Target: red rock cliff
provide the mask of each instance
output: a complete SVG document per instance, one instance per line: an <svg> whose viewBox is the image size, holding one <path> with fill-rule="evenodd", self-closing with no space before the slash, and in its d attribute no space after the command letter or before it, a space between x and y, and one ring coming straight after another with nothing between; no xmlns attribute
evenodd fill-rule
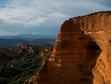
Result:
<svg viewBox="0 0 111 84"><path fill-rule="evenodd" d="M49 60L41 69L38 75L33 79L30 78L28 81L29 84L31 82L35 84L111 84L111 47L109 41L111 38L111 14L110 16L109 12L99 12L101 13L97 13L90 15L88 15L76 18L69 19L69 20L64 22L61 27L58 37L54 45L54 48L53 53Z"/></svg>

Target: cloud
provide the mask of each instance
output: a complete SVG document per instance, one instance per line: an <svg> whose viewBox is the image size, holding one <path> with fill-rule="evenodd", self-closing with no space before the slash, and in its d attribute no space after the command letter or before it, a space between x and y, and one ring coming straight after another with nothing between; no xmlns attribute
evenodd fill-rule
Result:
<svg viewBox="0 0 111 84"><path fill-rule="evenodd" d="M109 4L111 1L109 0L75 0L41 0L9 0L3 1L5 0L0 0L0 19L3 24L1 24L0 29L2 29L2 31L12 31L18 33L23 33L25 32L30 33L35 33L34 29L35 30L41 33L45 33L41 31L44 30L50 31L51 34L51 31L55 32L59 31L60 26L63 22L64 21L72 17L83 15L94 12L98 11L111 10L111 5Z"/></svg>
<svg viewBox="0 0 111 84"><path fill-rule="evenodd" d="M11 0L8 4L7 3L5 8L1 8L0 14L0 18L4 20L4 21L9 23L12 24L20 23L25 25L28 26L26 25L31 26L29 25L37 26L42 24L46 22L48 21L46 20L51 20L52 17L52 19L57 18L61 18L61 17L63 18L68 16L69 15L65 15L65 14L52 9L51 10L51 6L48 6L48 2L47 4L43 3L42 4L40 0L32 0L31 3L27 2L27 0L14 0L16 1Z"/></svg>

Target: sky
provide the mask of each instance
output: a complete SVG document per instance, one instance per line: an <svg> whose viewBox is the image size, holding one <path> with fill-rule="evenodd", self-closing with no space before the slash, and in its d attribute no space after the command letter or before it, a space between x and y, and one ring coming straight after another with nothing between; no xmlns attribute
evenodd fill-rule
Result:
<svg viewBox="0 0 111 84"><path fill-rule="evenodd" d="M60 29L61 25L64 21L70 19L68 18L80 16L95 12L100 11L111 11L111 0L0 0L0 34L1 36L6 35L10 35L27 34L33 34L50 35L57 35Z"/></svg>

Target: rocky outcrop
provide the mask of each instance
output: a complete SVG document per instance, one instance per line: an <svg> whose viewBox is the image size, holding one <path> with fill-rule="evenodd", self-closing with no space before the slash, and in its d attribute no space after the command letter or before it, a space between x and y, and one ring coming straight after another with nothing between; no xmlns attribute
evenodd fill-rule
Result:
<svg viewBox="0 0 111 84"><path fill-rule="evenodd" d="M22 49L26 49L29 50L31 46L30 44L23 43L21 46Z"/></svg>
<svg viewBox="0 0 111 84"><path fill-rule="evenodd" d="M111 12L98 12L100 13L96 13L80 17L72 18L64 22L61 27L58 37L54 45L53 53L52 54L48 62L44 64L39 73L33 80L31 79L28 80L27 83L42 84L111 84L111 47L109 41L111 38Z"/></svg>

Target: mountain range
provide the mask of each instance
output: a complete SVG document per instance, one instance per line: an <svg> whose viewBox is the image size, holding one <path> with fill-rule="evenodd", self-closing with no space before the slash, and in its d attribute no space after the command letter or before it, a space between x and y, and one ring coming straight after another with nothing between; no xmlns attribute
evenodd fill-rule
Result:
<svg viewBox="0 0 111 84"><path fill-rule="evenodd" d="M55 42L56 38L56 35L39 35L25 34L21 34L23 35L9 36L0 36L0 48L7 47L18 46L22 44L23 43L27 43L36 45L47 44L51 44L51 45Z"/></svg>

